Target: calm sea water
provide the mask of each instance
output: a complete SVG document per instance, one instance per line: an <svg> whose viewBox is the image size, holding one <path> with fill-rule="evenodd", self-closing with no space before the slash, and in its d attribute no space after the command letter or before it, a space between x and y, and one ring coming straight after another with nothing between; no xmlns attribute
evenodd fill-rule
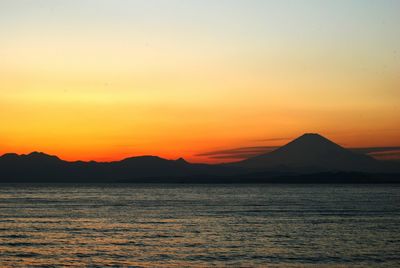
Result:
<svg viewBox="0 0 400 268"><path fill-rule="evenodd" d="M400 187L391 185L137 185L5 185L0 185L0 266L117 266L147 267L196 266L202 267L217 266L266 266L279 267L296 266L331 267L400 266Z"/></svg>

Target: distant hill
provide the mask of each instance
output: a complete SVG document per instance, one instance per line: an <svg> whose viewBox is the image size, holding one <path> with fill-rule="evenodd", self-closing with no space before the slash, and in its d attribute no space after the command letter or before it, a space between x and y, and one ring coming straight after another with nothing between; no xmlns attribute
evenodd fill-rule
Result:
<svg viewBox="0 0 400 268"><path fill-rule="evenodd" d="M178 183L182 182L195 183L229 183L268 182L279 183L283 182L296 183L359 183L400 182L400 166L396 163L386 163L372 158L363 154L359 154L346 149L317 134L305 134L274 151L234 163L217 165L199 164L190 163L181 158L176 160L169 160L154 156L143 156L126 158L120 161L109 162L81 161L70 162L62 160L58 157L39 152L35 152L25 155L10 153L0 156L0 182L15 183L100 183L123 182L147 182Z"/></svg>
<svg viewBox="0 0 400 268"><path fill-rule="evenodd" d="M108 162L97 162L93 161L87 162L80 161L70 162L62 160L57 157L38 152L34 152L26 155L19 155L11 153L0 156L0 182L113 182L122 181L158 181L162 179L168 178L181 181L196 176L205 178L211 174L215 176L224 175L231 173L227 168L215 165L197 164L188 163L183 159L173 160L169 160L154 156L142 156L126 158L120 161Z"/></svg>

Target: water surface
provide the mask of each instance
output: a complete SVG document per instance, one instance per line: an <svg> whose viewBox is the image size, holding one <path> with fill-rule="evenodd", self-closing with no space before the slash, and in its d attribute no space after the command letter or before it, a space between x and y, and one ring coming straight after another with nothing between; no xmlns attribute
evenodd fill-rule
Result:
<svg viewBox="0 0 400 268"><path fill-rule="evenodd" d="M129 266L140 267L223 266L322 267L366 267L395 267L400 265L400 187L392 185L187 185L130 184L98 185L22 185L0 184L0 266L83 266Z"/></svg>

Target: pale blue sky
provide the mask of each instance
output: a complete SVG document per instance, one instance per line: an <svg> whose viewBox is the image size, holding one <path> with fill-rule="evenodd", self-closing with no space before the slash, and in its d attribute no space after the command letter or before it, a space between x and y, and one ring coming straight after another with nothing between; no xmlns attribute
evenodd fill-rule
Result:
<svg viewBox="0 0 400 268"><path fill-rule="evenodd" d="M249 38L263 40L276 38L283 41L287 40L332 39L340 42L342 38L349 38L353 40L371 40L375 38L385 38L389 40L398 41L400 32L400 19L398 15L400 8L400 1L378 0L364 0L352 1L338 0L332 1L322 0L262 1L248 0L244 1L224 0L206 0L200 1L178 0L148 0L144 1L120 0L74 0L70 1L50 0L45 1L39 0L22 1L18 0L1 0L0 5L0 25L3 30L1 36L10 31L24 30L33 32L49 30L70 31L88 31L92 30L117 31L144 31L149 33L163 31L196 36L201 35L209 35L221 38L229 38L241 40Z"/></svg>

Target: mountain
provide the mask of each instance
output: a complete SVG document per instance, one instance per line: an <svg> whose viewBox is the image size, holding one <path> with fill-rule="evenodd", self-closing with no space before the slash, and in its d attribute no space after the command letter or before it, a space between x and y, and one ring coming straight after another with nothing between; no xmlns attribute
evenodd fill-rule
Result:
<svg viewBox="0 0 400 268"><path fill-rule="evenodd" d="M355 153L340 146L317 134L305 134L300 137L274 151L234 163L217 165L199 164L190 163L183 159L169 160L154 156L129 157L120 161L108 162L82 161L68 162L54 156L39 152L35 152L25 155L10 153L0 156L0 182L15 183L99 183L130 182L179 183L183 182L196 183L247 183L252 182L263 183L267 182L308 183L365 183L400 182L400 166L396 163L385 163L362 154Z"/></svg>
<svg viewBox="0 0 400 268"><path fill-rule="evenodd" d="M369 172L378 171L382 168L380 162L364 154L358 154L346 149L318 134L308 133L299 137L285 145L269 153L263 154L245 160L234 164L237 166L254 169L276 169L302 172L310 171L314 172L335 171L360 171Z"/></svg>

